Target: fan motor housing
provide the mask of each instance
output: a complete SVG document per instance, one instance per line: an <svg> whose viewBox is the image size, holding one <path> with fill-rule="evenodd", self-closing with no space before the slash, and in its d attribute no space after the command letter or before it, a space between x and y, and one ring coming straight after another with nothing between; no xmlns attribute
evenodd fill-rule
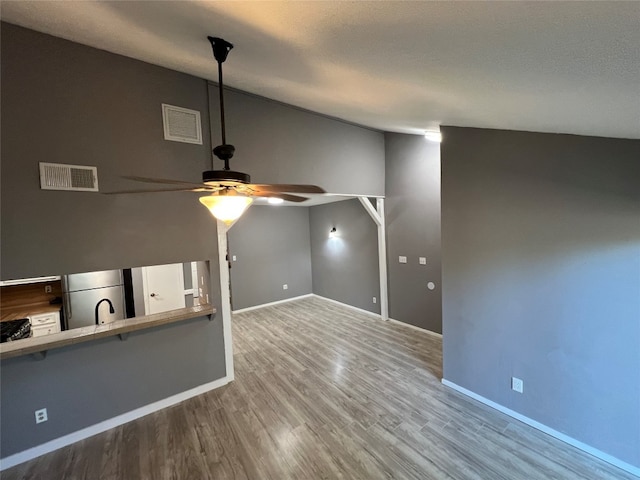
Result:
<svg viewBox="0 0 640 480"><path fill-rule="evenodd" d="M210 170L208 171L204 171L202 176L204 183L211 182L236 182L244 184L250 184L250 176L246 173L229 170Z"/></svg>

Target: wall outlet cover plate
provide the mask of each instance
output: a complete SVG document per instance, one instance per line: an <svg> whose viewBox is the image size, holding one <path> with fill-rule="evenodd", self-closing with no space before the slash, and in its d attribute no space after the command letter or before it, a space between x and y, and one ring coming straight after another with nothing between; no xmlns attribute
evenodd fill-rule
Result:
<svg viewBox="0 0 640 480"><path fill-rule="evenodd" d="M511 381L512 390L513 390L519 393L523 393L523 380L516 377L512 377L512 383Z"/></svg>

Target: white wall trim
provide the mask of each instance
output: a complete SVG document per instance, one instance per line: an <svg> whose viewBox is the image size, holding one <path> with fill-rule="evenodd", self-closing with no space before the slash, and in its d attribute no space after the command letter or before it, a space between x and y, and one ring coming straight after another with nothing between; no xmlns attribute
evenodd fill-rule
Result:
<svg viewBox="0 0 640 480"><path fill-rule="evenodd" d="M640 468L634 466L619 459L553 429L532 419L477 394L443 378L442 384L459 392L503 413L524 423L553 437L577 448L589 454L628 472L636 476L640 476Z"/></svg>
<svg viewBox="0 0 640 480"><path fill-rule="evenodd" d="M296 300L313 297L333 303L369 316L375 319L381 320L381 315L376 313L372 312L332 299L315 294L306 294L299 296L290 298L246 308L232 311L233 314L254 310L270 306L284 303ZM442 340L442 334L438 333L413 325L400 321L389 318L388 321L435 337Z"/></svg>
<svg viewBox="0 0 640 480"><path fill-rule="evenodd" d="M386 253L387 249L386 244L386 227L385 202L383 198L379 198L376 200L377 212L381 219L381 222L378 226L377 234L378 238L379 275L380 279L380 307L382 320L387 321L389 317L388 300L388 283L387 260Z"/></svg>
<svg viewBox="0 0 640 480"><path fill-rule="evenodd" d="M314 295L311 293L302 295L293 297L271 302L266 303L254 306L244 308L232 311L233 315L234 314L245 312L260 309L266 307L272 306L289 302L306 298L312 297Z"/></svg>
<svg viewBox="0 0 640 480"><path fill-rule="evenodd" d="M232 337L230 287L229 282L229 266L227 258L228 251L227 240L227 235L228 229L232 226L228 226L223 222L217 219L218 260L219 276L221 295L221 311L223 326L223 334L225 354L226 377L232 382L234 378L233 347Z"/></svg>
<svg viewBox="0 0 640 480"><path fill-rule="evenodd" d="M0 460L0 471L4 470L85 439L158 411L225 385L230 381L227 377L207 383L133 410L66 435L4 458Z"/></svg>
<svg viewBox="0 0 640 480"><path fill-rule="evenodd" d="M315 294L313 294L314 297L348 308L359 312L360 313L374 317L377 319L381 319L380 314L372 312L335 300Z"/></svg>
<svg viewBox="0 0 640 480"><path fill-rule="evenodd" d="M389 322L404 326L405 327L416 330L421 332L435 337L441 340L442 338L442 334L440 333L434 332L430 330L401 321L389 318L388 320Z"/></svg>

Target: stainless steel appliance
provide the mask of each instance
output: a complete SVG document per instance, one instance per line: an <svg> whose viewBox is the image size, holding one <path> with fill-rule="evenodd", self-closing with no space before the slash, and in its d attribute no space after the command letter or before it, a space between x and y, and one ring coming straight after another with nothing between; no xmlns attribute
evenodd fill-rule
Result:
<svg viewBox="0 0 640 480"><path fill-rule="evenodd" d="M102 271L68 275L62 277L64 300L65 324L67 329L71 329L93 325L107 323L125 318L125 303L122 270L117 270Z"/></svg>

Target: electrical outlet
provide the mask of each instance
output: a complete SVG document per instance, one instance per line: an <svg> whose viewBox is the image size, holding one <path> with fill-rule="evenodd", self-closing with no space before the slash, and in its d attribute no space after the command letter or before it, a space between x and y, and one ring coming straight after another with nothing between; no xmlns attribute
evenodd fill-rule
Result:
<svg viewBox="0 0 640 480"><path fill-rule="evenodd" d="M524 384L523 380L516 377L512 377L511 385L512 389L513 390L519 393L523 393L523 388Z"/></svg>
<svg viewBox="0 0 640 480"><path fill-rule="evenodd" d="M283 285L283 290L287 290L288 289L288 285L286 284Z"/></svg>
<svg viewBox="0 0 640 480"><path fill-rule="evenodd" d="M46 422L48 419L47 410L48 409L44 408L35 411L35 418L36 424L43 423L41 422Z"/></svg>
<svg viewBox="0 0 640 480"><path fill-rule="evenodd" d="M419 264L422 265L426 265L427 261L426 262L426 257L419 257Z"/></svg>
<svg viewBox="0 0 640 480"><path fill-rule="evenodd" d="M373 299L373 303L376 304L377 303L377 299L374 295Z"/></svg>
<svg viewBox="0 0 640 480"><path fill-rule="evenodd" d="M399 256L399 263L402 263L406 264L407 262L407 257L405 256Z"/></svg>
<svg viewBox="0 0 640 480"><path fill-rule="evenodd" d="M52 286L50 285L46 285L45 288L45 293L52 293Z"/></svg>

